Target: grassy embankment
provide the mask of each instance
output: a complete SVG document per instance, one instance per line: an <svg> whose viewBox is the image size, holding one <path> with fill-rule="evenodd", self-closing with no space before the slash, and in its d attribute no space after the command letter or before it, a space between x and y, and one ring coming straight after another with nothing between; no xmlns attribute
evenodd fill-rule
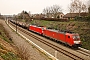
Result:
<svg viewBox="0 0 90 60"><path fill-rule="evenodd" d="M2 24L0 24L0 60L20 60L20 58L18 57L16 52L12 46L13 46L13 42L12 42L10 37L8 33L4 28Z"/></svg>
<svg viewBox="0 0 90 60"><path fill-rule="evenodd" d="M30 24L34 24L44 26L51 28L63 30L70 30L74 32L79 33L81 41L82 41L82 47L90 50L90 21L72 21L66 22L52 21L38 20L32 20L34 21L30 22Z"/></svg>

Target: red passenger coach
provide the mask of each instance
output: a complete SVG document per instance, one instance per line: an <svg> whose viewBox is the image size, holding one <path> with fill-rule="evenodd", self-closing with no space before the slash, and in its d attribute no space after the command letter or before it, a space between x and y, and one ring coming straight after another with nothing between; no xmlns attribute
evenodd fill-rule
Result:
<svg viewBox="0 0 90 60"><path fill-rule="evenodd" d="M42 26L38 27L33 25L30 25L29 28L29 30L33 31L40 34L43 34L43 30L46 28Z"/></svg>

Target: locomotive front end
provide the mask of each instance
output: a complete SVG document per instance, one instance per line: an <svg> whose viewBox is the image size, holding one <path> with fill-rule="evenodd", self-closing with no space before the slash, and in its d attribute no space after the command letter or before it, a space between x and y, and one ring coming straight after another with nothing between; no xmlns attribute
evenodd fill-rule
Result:
<svg viewBox="0 0 90 60"><path fill-rule="evenodd" d="M74 43L74 47L80 47L81 46L81 42L79 34L75 34L72 36Z"/></svg>

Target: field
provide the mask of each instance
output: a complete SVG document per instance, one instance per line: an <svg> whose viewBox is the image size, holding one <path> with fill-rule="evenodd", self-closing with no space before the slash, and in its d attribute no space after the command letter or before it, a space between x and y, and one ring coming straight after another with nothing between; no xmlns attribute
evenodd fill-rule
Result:
<svg viewBox="0 0 90 60"><path fill-rule="evenodd" d="M34 20L29 23L32 24L40 26L46 26L48 28L54 29L58 30L56 29L61 30L69 30L73 32L79 33L81 41L82 41L82 47L90 50L90 21L74 21L76 20L67 22L51 21L39 20Z"/></svg>

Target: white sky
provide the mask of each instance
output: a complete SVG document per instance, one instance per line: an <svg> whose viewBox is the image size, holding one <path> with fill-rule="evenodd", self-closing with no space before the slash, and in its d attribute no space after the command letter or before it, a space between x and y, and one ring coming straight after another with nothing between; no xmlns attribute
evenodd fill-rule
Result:
<svg viewBox="0 0 90 60"><path fill-rule="evenodd" d="M10 15L17 14L23 11L24 10L28 12L30 11L32 15L33 14L42 13L42 12L45 7L49 7L57 4L57 5L61 6L62 10L63 8L63 13L68 13L69 11L68 12L68 7L71 1L72 0L0 0L0 13L3 14ZM89 1L87 0L82 0L85 1Z"/></svg>

